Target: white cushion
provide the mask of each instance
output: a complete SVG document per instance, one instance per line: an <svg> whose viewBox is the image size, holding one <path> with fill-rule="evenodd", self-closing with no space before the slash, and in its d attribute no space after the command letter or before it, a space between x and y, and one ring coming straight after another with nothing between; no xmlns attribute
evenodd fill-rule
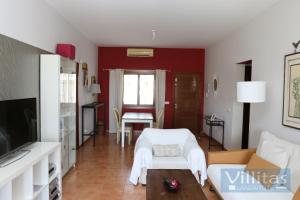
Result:
<svg viewBox="0 0 300 200"><path fill-rule="evenodd" d="M153 156L153 157L150 169L188 169L188 167L187 160L183 157L157 157Z"/></svg>
<svg viewBox="0 0 300 200"><path fill-rule="evenodd" d="M153 145L152 147L153 151L153 155L159 157L177 157L182 155L180 147L178 144L175 144L171 145Z"/></svg>
<svg viewBox="0 0 300 200"><path fill-rule="evenodd" d="M284 148L270 141L269 141L265 140L267 141L263 141L260 151L261 152L257 152L257 155L266 160L283 169L287 167L287 165L289 157L288 153L286 152Z"/></svg>
<svg viewBox="0 0 300 200"><path fill-rule="evenodd" d="M244 169L246 165L221 164L213 164L215 165L210 165L207 170L208 176L210 180L215 187L218 193L222 196L224 200L256 200L254 199L261 200L265 200L269 199L274 200L291 200L293 196L293 192L266 192L268 191L260 192L221 192L221 169L226 169L231 168L244 170ZM257 184L261 184L259 183L257 182Z"/></svg>
<svg viewBox="0 0 300 200"><path fill-rule="evenodd" d="M261 153L262 145L264 141L269 141L283 148L288 153L289 157L287 167L290 171L291 177L291 186L292 192L294 192L295 193L297 189L300 185L300 145L296 144L280 138L266 131L263 131L261 135L259 144L257 149L257 153Z"/></svg>

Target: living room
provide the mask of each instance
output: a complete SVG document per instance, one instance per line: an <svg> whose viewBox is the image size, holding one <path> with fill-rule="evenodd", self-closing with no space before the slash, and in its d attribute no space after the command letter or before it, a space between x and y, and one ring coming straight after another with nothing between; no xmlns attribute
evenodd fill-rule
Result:
<svg viewBox="0 0 300 200"><path fill-rule="evenodd" d="M187 1L141 1L130 0L115 2L102 0L96 1L29 0L25 1L7 0L2 2L0 16L0 116L0 199L170 199L299 199L300 120L299 89L297 83L299 75L297 68L300 64L300 28L298 24L300 4L299 0ZM227 191L226 177L223 173L224 169L231 173L241 173L245 178L251 176L255 183L242 189L235 185L241 191ZM286 186L281 182L276 185L271 178L288 177L289 185L283 190L273 188ZM267 182L256 175L266 172ZM262 188L253 189L257 184Z"/></svg>

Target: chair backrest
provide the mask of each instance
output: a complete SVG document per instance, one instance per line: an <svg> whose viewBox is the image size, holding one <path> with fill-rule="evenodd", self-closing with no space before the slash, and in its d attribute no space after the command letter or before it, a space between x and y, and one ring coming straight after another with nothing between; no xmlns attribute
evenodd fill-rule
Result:
<svg viewBox="0 0 300 200"><path fill-rule="evenodd" d="M151 128L147 128L143 130L142 135L148 139L152 145L164 145L179 144L182 149L187 139L192 133L187 129L161 129Z"/></svg>
<svg viewBox="0 0 300 200"><path fill-rule="evenodd" d="M121 121L120 114L117 108L115 106L113 109L114 113L116 126L117 130L121 129L120 128L120 125Z"/></svg>
<svg viewBox="0 0 300 200"><path fill-rule="evenodd" d="M161 128L162 124L162 118L164 111L164 109L160 109L162 110L159 110L158 114L157 112L157 117L156 121L157 127L155 128Z"/></svg>

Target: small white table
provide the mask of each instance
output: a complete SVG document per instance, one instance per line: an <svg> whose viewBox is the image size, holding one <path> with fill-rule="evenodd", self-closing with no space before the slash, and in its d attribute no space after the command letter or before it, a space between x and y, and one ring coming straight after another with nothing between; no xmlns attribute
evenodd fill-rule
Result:
<svg viewBox="0 0 300 200"><path fill-rule="evenodd" d="M124 143L125 135L124 130L125 132L125 124L128 123L149 123L151 129L153 125L153 117L152 113L144 113L130 112L126 112L122 117L122 128L121 137L122 139L121 143L122 147L124 147Z"/></svg>

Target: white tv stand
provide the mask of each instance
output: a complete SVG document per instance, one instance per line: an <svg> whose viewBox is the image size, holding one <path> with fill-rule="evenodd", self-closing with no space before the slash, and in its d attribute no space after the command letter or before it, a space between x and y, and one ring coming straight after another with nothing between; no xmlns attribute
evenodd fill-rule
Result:
<svg viewBox="0 0 300 200"><path fill-rule="evenodd" d="M30 150L22 150L24 149L20 150L10 153L7 157L0 162L0 168L2 168L11 164L12 163L13 163L21 159L26 156L26 155L30 153Z"/></svg>
<svg viewBox="0 0 300 200"><path fill-rule="evenodd" d="M62 191L61 166L61 146L59 143L43 142L38 142L24 148L25 149L31 151L26 156L4 167L0 168L0 199L7 200L49 200L49 185L53 180L57 178L60 192L61 195ZM56 168L55 172L49 177L49 164L51 163L55 164ZM58 198L62 200L62 197Z"/></svg>

